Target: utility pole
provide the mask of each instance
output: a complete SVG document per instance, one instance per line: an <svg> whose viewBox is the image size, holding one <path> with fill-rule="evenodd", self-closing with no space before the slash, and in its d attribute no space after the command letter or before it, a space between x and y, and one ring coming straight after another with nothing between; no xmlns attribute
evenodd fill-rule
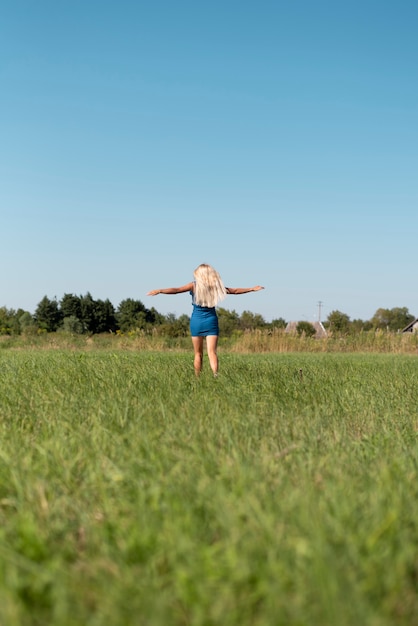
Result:
<svg viewBox="0 0 418 626"><path fill-rule="evenodd" d="M322 301L318 301L318 321L321 322L321 311L323 303Z"/></svg>

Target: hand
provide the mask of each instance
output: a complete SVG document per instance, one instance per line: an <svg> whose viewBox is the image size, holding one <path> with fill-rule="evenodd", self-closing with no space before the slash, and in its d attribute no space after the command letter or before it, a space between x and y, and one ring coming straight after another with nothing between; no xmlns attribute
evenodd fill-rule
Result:
<svg viewBox="0 0 418 626"><path fill-rule="evenodd" d="M256 285L258 286L253 287L253 291L257 291L262 290L265 288L262 286Z"/></svg>
<svg viewBox="0 0 418 626"><path fill-rule="evenodd" d="M146 295L149 296L155 296L160 294L160 290L156 289L158 290L153 290L148 292Z"/></svg>

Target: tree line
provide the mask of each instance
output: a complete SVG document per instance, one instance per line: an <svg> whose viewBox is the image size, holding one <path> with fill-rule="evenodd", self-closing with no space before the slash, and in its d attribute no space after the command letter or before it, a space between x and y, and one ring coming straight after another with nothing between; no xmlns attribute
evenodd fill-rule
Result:
<svg viewBox="0 0 418 626"><path fill-rule="evenodd" d="M44 296L37 306L34 315L22 309L15 310L0 307L0 335L15 335L32 333L65 331L75 334L125 333L137 331L154 332L171 336L186 336L189 331L189 316L184 314L177 317L173 314L163 315L153 307L149 309L139 300L130 298L124 299L116 309L109 300L95 299L88 293L84 295L64 294L60 301ZM402 330L415 318L405 306L389 309L379 308L370 320L351 319L347 314L337 310L332 311L324 323L324 327L333 333L348 334L379 329L396 332ZM222 335L229 336L241 331L260 329L269 330L286 327L286 321L281 317L267 323L262 316L245 310L242 314L219 307L218 312L220 331ZM314 330L310 333L310 322L299 322L298 331L305 334L314 334Z"/></svg>
<svg viewBox="0 0 418 626"><path fill-rule="evenodd" d="M149 309L139 300L130 298L124 299L116 309L109 299L104 300L96 299L89 293L82 295L66 294L59 300L44 296L37 306L33 315L22 309L15 310L4 307L0 308L0 335L12 335L39 332L55 332L64 331L76 334L124 333L136 331L155 332L172 336L186 336L189 332L190 317L184 314L177 317L171 313L164 315L160 313L153 307ZM261 315L246 311L240 315L234 311L219 308L218 313L222 333L229 336L235 331L259 328L285 327L286 323L284 319L275 320L268 324Z"/></svg>

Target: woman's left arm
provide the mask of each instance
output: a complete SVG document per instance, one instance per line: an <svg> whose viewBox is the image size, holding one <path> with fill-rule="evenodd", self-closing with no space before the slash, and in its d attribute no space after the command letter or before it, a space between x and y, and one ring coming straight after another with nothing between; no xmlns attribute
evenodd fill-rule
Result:
<svg viewBox="0 0 418 626"><path fill-rule="evenodd" d="M264 287L258 285L253 287L247 288L234 288L226 287L226 290L228 294L233 295L239 295L251 292L259 291L264 289Z"/></svg>
<svg viewBox="0 0 418 626"><path fill-rule="evenodd" d="M180 287L168 288L166 288L153 290L148 292L146 295L151 296L155 296L161 294L171 295L175 295L181 293L189 292L189 291L193 290L193 284L192 282Z"/></svg>

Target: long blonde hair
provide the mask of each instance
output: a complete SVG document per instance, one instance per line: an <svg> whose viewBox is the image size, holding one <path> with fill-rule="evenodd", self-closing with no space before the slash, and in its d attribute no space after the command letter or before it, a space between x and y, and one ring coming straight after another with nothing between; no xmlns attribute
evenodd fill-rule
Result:
<svg viewBox="0 0 418 626"><path fill-rule="evenodd" d="M206 307L214 307L227 296L227 292L219 273L211 266L207 264L201 264L194 271L195 282L194 291L194 300L196 304Z"/></svg>

